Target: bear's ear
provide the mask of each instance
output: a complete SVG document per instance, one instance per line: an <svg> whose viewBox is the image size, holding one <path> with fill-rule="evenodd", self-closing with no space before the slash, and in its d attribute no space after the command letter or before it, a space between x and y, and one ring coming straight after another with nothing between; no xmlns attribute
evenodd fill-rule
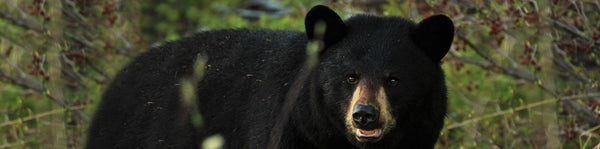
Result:
<svg viewBox="0 0 600 149"><path fill-rule="evenodd" d="M306 33L309 39L314 40L312 39L321 40L325 43L325 47L329 46L334 43L338 41L345 36L346 32L346 27L344 23L340 17L332 10L326 6L321 5L317 5L310 10L307 14L305 20L305 27ZM317 26L320 22L324 23L325 27L324 35L315 35L315 28L319 30Z"/></svg>
<svg viewBox="0 0 600 149"><path fill-rule="evenodd" d="M413 39L416 44L423 50L432 61L438 62L446 55L452 43L454 35L454 27L453 23L451 19L444 15L434 15L423 20L418 24L416 29L413 33Z"/></svg>

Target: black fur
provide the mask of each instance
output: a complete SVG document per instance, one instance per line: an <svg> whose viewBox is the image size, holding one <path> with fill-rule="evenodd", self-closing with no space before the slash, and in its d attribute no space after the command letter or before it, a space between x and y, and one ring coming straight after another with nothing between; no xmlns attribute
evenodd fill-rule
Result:
<svg viewBox="0 0 600 149"><path fill-rule="evenodd" d="M338 15L332 10L325 6L318 5L314 7L307 13L305 21L305 31L309 39L322 40L325 44L325 46L329 46L336 42L340 40L345 36L346 32L346 27L344 23ZM318 22L322 21L326 26L324 37L315 37L315 27Z"/></svg>
<svg viewBox="0 0 600 149"><path fill-rule="evenodd" d="M181 40L164 44L141 55L122 70L105 93L89 131L87 148L198 148L205 137L220 133L225 139L225 148L263 148L268 144L270 130L275 123L285 96L305 60L305 49L311 33L292 31L252 30L239 29L202 32ZM324 19L327 24L325 37L327 48L321 53L318 66L314 69L305 83L281 138L280 148L433 148L443 124L447 99L443 72L438 62L448 50L447 42L452 41L453 31L448 31L452 22L446 16L439 16L419 25L400 17L381 17L365 15L355 15L341 24L345 28L330 28L330 22L336 22L337 14L323 6L318 6L306 17L308 31L314 20ZM376 143L358 143L352 134L345 129L344 120L351 95L355 86L346 82L346 76L351 73L359 74L359 79L368 79L372 84L384 86L392 109L392 114L397 120L395 128ZM205 77L199 83L197 91L199 111L203 118L203 125L197 131L190 122L189 113L181 106L179 79L190 76L197 54L209 56ZM395 87L386 82L391 76L400 81ZM440 40L440 46L431 46L423 44L438 42L428 40Z"/></svg>

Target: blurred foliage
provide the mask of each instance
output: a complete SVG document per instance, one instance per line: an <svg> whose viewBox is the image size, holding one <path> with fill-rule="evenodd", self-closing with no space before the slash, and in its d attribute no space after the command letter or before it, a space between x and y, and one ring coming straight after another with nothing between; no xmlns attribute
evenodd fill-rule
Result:
<svg viewBox="0 0 600 149"><path fill-rule="evenodd" d="M135 1L101 0L60 0L54 1L32 0L2 0L0 4L0 86L0 148L81 148L85 142L85 130L100 98L110 81L126 63L149 47L188 36L196 32L207 30L235 28L259 28L303 30L304 14L315 4L327 4L344 17L358 13L368 13L380 15L401 16L417 21L436 13L448 14L455 22L456 36L451 51L443 61L449 92L449 111L444 129L436 147L442 148L597 148L600 141L599 93L598 84L600 68L600 3L596 0L570 0L534 1L497 0L485 1L463 0L381 0L279 1L282 9L289 9L290 13L282 17L271 15L261 15L257 20L239 16L240 9L248 6L249 1L237 0L219 1L197 0L157 0Z"/></svg>

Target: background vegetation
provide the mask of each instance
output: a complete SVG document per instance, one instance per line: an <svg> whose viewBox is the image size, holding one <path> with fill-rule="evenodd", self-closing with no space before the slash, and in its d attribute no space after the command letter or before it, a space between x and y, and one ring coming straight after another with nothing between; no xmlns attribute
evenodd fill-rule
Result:
<svg viewBox="0 0 600 149"><path fill-rule="evenodd" d="M197 31L232 28L261 28L303 30L304 14L315 4L327 4L345 17L358 13L401 16L417 21L436 13L448 14L455 22L456 34L452 49L443 61L449 89L449 112L444 129L436 147L441 148L598 148L600 141L600 90L598 86L600 75L600 2L596 0L436 0L384 0L266 1L268 5L279 3L279 10L255 4L261 0L210 1L206 0L49 0L0 0L0 148L82 148L85 143L85 131L102 93L121 67L148 47L187 36ZM252 10L260 10L257 16Z"/></svg>

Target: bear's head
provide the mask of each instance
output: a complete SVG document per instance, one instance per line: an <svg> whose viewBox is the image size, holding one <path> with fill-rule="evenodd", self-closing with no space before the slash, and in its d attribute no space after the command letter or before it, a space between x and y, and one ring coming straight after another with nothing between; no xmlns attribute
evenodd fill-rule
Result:
<svg viewBox="0 0 600 149"><path fill-rule="evenodd" d="M434 145L436 141L443 124L447 104L446 90L443 71L440 66L441 60L449 50L454 34L454 26L451 20L443 15L435 15L427 18L417 23L398 17L389 17L365 15L355 15L344 21L332 10L324 6L316 6L310 10L306 17L306 32L309 39L323 41L323 48L320 52L319 63L314 72L313 80L318 87L319 103L330 112L324 113L345 137L356 146L394 146L407 143ZM324 34L315 36L315 25L322 21L326 25Z"/></svg>

